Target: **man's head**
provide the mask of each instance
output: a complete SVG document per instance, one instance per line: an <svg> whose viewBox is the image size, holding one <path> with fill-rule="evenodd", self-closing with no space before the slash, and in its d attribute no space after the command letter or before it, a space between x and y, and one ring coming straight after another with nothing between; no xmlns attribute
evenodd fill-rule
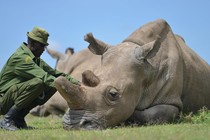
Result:
<svg viewBox="0 0 210 140"><path fill-rule="evenodd" d="M34 27L32 31L31 32L27 32L28 40L28 46L30 50L31 50L35 57L40 57L43 52L44 52L45 48L48 44L47 39L48 41L49 34L45 29L38 27Z"/></svg>

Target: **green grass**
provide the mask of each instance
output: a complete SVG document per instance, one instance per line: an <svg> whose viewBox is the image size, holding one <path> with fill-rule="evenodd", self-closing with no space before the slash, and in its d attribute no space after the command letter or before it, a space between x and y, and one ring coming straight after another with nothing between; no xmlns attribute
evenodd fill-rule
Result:
<svg viewBox="0 0 210 140"><path fill-rule="evenodd" d="M62 128L62 118L55 118L51 117L43 118L36 117L29 115L26 118L28 125L36 128L32 130L22 130L11 132L13 131L7 131L0 129L0 140L59 140L57 139L66 140L124 140L134 140L138 139L147 140L210 140L210 111L203 109L198 114L194 115L190 114L186 115L181 115L180 123L172 124L156 125L133 127L120 127L112 129L101 130L81 131L71 130L73 131L67 131Z"/></svg>

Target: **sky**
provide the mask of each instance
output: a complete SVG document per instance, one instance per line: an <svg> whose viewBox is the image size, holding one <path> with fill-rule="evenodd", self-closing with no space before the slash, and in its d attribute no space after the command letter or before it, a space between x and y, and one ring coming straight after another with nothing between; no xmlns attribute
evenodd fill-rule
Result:
<svg viewBox="0 0 210 140"><path fill-rule="evenodd" d="M22 43L27 41L26 33L32 30L34 26L38 26L47 30L50 35L48 40L49 44L48 48L64 53L67 47L73 47L76 53L77 52L88 47L88 43L84 41L84 35L90 32L92 32L95 37L111 45L117 45L126 38L134 31L138 28L147 23L159 19L164 19L169 23L174 33L181 35L185 40L187 45L191 48L206 61L210 64L210 47L209 43L210 39L210 0L129 0L38 0L34 1L30 0L0 0L0 26L1 30L0 35L0 70L2 69L7 60L16 50ZM56 60L52 58L46 52L40 57L44 60L52 67L55 67Z"/></svg>

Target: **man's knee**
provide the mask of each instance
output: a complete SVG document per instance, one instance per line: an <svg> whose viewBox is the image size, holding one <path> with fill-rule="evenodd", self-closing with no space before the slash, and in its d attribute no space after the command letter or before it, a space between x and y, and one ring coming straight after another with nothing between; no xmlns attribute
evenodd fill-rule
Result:
<svg viewBox="0 0 210 140"><path fill-rule="evenodd" d="M44 83L41 79L37 78L34 78L24 83L19 85L20 88L18 90L18 97L17 95L16 99L21 100L25 99L25 98L29 99L28 98L31 100L36 98L41 94L44 92Z"/></svg>

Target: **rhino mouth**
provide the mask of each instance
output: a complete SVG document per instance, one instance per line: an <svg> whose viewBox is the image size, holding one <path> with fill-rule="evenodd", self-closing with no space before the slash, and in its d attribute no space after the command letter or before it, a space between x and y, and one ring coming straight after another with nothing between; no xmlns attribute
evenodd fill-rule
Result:
<svg viewBox="0 0 210 140"><path fill-rule="evenodd" d="M105 124L103 119L99 119L96 115L90 113L86 113L88 112L84 110L70 110L66 112L63 117L63 128L67 130L96 130L101 130L105 128Z"/></svg>
<svg viewBox="0 0 210 140"><path fill-rule="evenodd" d="M90 111L84 108L88 107L86 106L86 102L87 100L86 93L84 87L79 86L75 85L70 82L64 77L61 76L55 79L55 85L57 89L62 96L67 102L69 107L70 107L69 111L66 112L63 117L63 128L67 130L72 129L85 129L89 130L96 129L101 129L105 128L106 124L103 115L104 112L100 111ZM90 85L94 86L93 82L94 83L97 83L96 80L92 80L90 83L90 80L85 80L86 84L91 83L93 83ZM90 72L86 72L84 75L87 77L93 77L93 76Z"/></svg>

